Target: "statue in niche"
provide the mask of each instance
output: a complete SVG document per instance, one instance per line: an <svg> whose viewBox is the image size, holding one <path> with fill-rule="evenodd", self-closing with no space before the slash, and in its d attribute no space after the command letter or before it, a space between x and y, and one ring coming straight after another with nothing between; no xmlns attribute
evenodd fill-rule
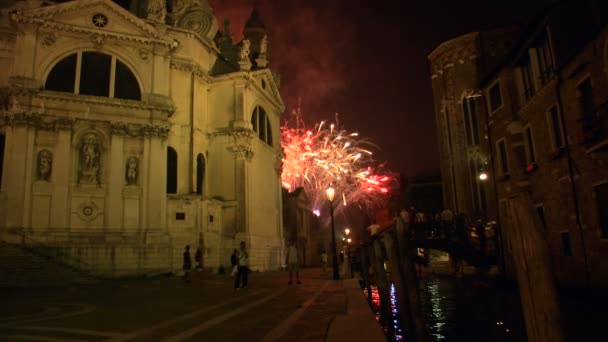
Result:
<svg viewBox="0 0 608 342"><path fill-rule="evenodd" d="M39 151L37 161L37 174L38 180L42 180L49 181L51 176L52 168L52 153L48 150L44 149L44 150Z"/></svg>
<svg viewBox="0 0 608 342"><path fill-rule="evenodd" d="M266 57L267 53L268 43L268 39L267 35L264 35L260 43L260 56L262 57Z"/></svg>
<svg viewBox="0 0 608 342"><path fill-rule="evenodd" d="M149 0L147 10L147 19L155 21L161 23L165 23L165 18L167 13L166 8L166 0Z"/></svg>
<svg viewBox="0 0 608 342"><path fill-rule="evenodd" d="M126 179L127 185L136 185L137 181L138 165L138 159L135 157L129 157L127 161L126 168Z"/></svg>
<svg viewBox="0 0 608 342"><path fill-rule="evenodd" d="M79 184L99 184L99 180L100 160L101 154L99 141L97 136L92 133L87 133L82 139L79 152L80 166L80 173Z"/></svg>
<svg viewBox="0 0 608 342"><path fill-rule="evenodd" d="M248 58L250 53L250 46L251 44L249 40L246 39L242 41L242 46L240 50L240 59L241 61L245 61L249 59Z"/></svg>

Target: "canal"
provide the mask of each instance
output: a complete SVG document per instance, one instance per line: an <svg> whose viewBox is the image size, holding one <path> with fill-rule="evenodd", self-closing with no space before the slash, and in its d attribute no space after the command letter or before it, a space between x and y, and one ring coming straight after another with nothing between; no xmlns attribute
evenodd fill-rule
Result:
<svg viewBox="0 0 608 342"><path fill-rule="evenodd" d="M526 341L525 329L516 284L512 282L495 278L468 275L460 277L441 275L426 274L419 282L419 290L422 309L427 329L433 341L465 341L469 342L482 341L487 342ZM394 336L387 336L387 341L403 341L398 315L399 305L394 298L394 286L391 295L394 330ZM376 313L379 322L379 299L376 288L372 288L372 307ZM384 330L387 334L389 330L384 325Z"/></svg>

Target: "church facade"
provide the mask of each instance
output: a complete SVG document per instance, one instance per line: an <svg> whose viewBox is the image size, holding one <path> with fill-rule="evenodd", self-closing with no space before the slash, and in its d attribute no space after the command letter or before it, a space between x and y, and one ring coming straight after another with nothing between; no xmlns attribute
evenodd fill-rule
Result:
<svg viewBox="0 0 608 342"><path fill-rule="evenodd" d="M3 239L43 250L72 265L106 277L180 271L185 247L189 245L193 256L200 247L205 268L217 269L221 265L228 266L231 250L244 240L250 252L250 266L254 271L280 268L283 252L280 127L279 116L285 110L278 89L278 78L269 70L268 43L263 24L255 10L245 28L243 41L233 42L227 21L221 31L207 0L133 1L129 10L109 0L77 0L64 2L20 0L0 11L0 101L2 113L0 144L3 157L0 199L0 231Z"/></svg>

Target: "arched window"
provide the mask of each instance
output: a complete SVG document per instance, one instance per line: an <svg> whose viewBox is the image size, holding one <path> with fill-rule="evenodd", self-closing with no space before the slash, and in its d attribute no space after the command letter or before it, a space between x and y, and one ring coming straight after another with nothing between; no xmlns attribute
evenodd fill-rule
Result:
<svg viewBox="0 0 608 342"><path fill-rule="evenodd" d="M257 133L259 138L267 144L272 146L272 133L270 124L266 113L264 109L257 105L254 109L251 120L253 130Z"/></svg>
<svg viewBox="0 0 608 342"><path fill-rule="evenodd" d="M203 191L204 178L205 174L205 160L202 154L198 154L197 158L196 181L196 193L200 195L202 195Z"/></svg>
<svg viewBox="0 0 608 342"><path fill-rule="evenodd" d="M167 147L167 173L166 192L172 194L177 193L177 152L171 147Z"/></svg>
<svg viewBox="0 0 608 342"><path fill-rule="evenodd" d="M141 101L141 91L138 82L134 75L126 65L114 56L96 52L85 51L72 54L61 60L52 68L45 83L45 89L55 91L86 95L135 100Z"/></svg>

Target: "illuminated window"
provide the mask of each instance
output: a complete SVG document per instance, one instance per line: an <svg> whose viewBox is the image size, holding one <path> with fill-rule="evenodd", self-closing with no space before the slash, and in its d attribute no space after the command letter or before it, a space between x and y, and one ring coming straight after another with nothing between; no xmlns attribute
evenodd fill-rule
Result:
<svg viewBox="0 0 608 342"><path fill-rule="evenodd" d="M264 109L260 106L256 106L253 112L251 120L252 125L253 129L258 135L258 136L262 141L271 146L273 142L272 137L272 132L270 123L266 113Z"/></svg>
<svg viewBox="0 0 608 342"><path fill-rule="evenodd" d="M47 77L45 84L45 89L55 91L86 95L115 98L134 100L141 101L141 91L138 82L134 75L126 65L114 56L95 52L86 51L76 53L68 56L61 60L52 68Z"/></svg>

